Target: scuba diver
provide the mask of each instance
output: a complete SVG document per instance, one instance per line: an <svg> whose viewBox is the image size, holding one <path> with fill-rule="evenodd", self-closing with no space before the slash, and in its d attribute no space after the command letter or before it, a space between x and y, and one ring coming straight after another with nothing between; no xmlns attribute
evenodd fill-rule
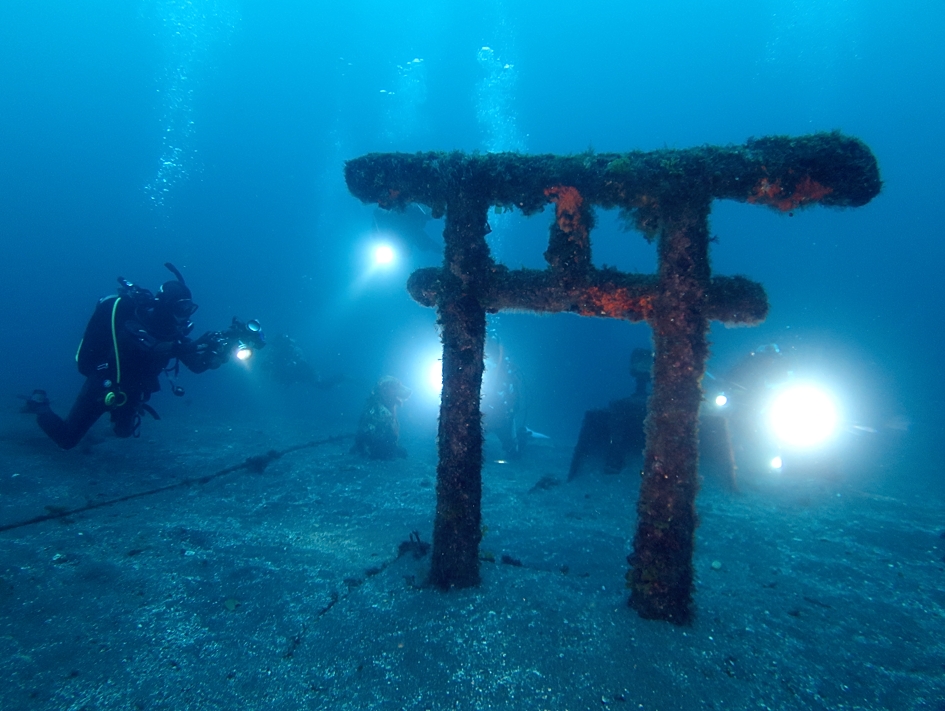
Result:
<svg viewBox="0 0 945 711"><path fill-rule="evenodd" d="M545 435L533 432L525 426L527 410L524 380L521 372L505 353L504 347L494 334L490 334L486 347L487 364L483 378L481 403L484 431L496 434L500 441L506 456L510 459L516 459L521 456L528 441L533 438L548 439Z"/></svg>
<svg viewBox="0 0 945 711"><path fill-rule="evenodd" d="M587 460L596 460L601 463L603 470L609 474L619 473L633 456L641 456L645 445L644 423L647 412L647 402L652 377L653 353L650 349L637 348L632 351L630 361L630 373L636 384L635 391L630 397L611 401L606 409L589 410L585 414L577 444L575 448L569 470L568 481L573 480L582 470Z"/></svg>
<svg viewBox="0 0 945 711"><path fill-rule="evenodd" d="M716 392L712 396L713 388L706 383L706 391L710 396L702 410L700 418L700 468L708 478L714 478L730 491L737 491L737 476L736 447L744 455L746 449L764 451L769 438L766 414L772 393L792 381L793 373L790 361L775 343L762 345L745 355L723 376L717 378L708 370L705 377L714 382Z"/></svg>
<svg viewBox="0 0 945 711"><path fill-rule="evenodd" d="M776 343L768 343L760 346L741 358L721 379L717 379L708 372L707 376L722 386L720 394L724 398L729 420L739 436L746 438L753 438L759 436L759 429L764 426L764 420L759 415L764 409L772 391L790 382L793 376L792 365Z"/></svg>
<svg viewBox="0 0 945 711"><path fill-rule="evenodd" d="M87 378L66 419L54 414L45 390L35 390L24 406L24 412L36 414L38 426L62 449L74 448L102 414L109 413L115 434L121 438L138 436L142 412L160 418L148 402L150 395L160 389L159 377L163 372L169 377L178 373L180 362L195 373L218 368L234 355L243 361L266 343L258 321L240 322L236 317L226 331L207 332L194 341L187 337L194 327L190 318L198 308L182 275L171 263L164 264L177 278L163 283L156 295L120 277L118 293L100 299L87 325L76 356L78 371ZM172 392L180 397L183 389L171 381Z"/></svg>

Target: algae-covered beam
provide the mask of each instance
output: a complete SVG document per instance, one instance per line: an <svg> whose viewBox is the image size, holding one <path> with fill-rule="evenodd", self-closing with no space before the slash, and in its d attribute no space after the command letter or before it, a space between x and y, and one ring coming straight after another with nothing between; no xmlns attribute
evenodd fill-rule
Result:
<svg viewBox="0 0 945 711"><path fill-rule="evenodd" d="M519 208L527 215L540 211L549 201L548 188L570 185L579 192L586 204L640 212L638 224L649 233L650 211L659 209L662 201L727 199L766 205L785 212L816 203L838 207L864 206L880 189L878 165L868 147L857 139L835 132L796 137L777 136L751 140L742 146L705 146L687 149L620 153L592 153L571 156L541 155L528 156L508 153L469 155L460 152L368 154L345 163L345 176L350 192L363 201L398 210L413 202L429 205L437 218L445 214L447 200L460 182L489 205Z"/></svg>
<svg viewBox="0 0 945 711"><path fill-rule="evenodd" d="M709 278L707 205L687 204L665 208L661 221L664 226L659 238L659 294L654 300L653 326L654 356L653 390L648 405L643 475L637 507L638 521L630 562L632 566L627 578L631 593L630 603L642 617L668 620L681 625L689 621L693 575L692 558L696 521L695 498L698 487L698 415L702 394L700 385L708 353L705 299Z"/></svg>
<svg viewBox="0 0 945 711"><path fill-rule="evenodd" d="M474 586L479 582L478 548L481 536L481 504L482 433L480 403L480 391L484 364L485 310L478 297L478 290L492 264L485 238L487 205L473 198L450 201L444 233L446 244L441 294L436 304L443 348L443 383L438 433L437 497L430 582L443 589Z"/></svg>
<svg viewBox="0 0 945 711"><path fill-rule="evenodd" d="M513 271L502 265L496 265L480 287L480 302L488 314L506 310L529 311L540 313L572 313L583 316L613 318L636 322L648 319L652 313L653 300L658 292L658 276L646 274L629 274L610 269L590 269L585 272L582 281L562 284L559 276L549 270L523 269ZM761 284L739 276L730 277L718 276L711 279L705 294L705 313L707 318L731 325L755 325L763 321L768 311L767 297ZM414 272L408 279L407 288L413 299L424 306L435 307L444 289L442 282L450 275L439 268L423 268Z"/></svg>

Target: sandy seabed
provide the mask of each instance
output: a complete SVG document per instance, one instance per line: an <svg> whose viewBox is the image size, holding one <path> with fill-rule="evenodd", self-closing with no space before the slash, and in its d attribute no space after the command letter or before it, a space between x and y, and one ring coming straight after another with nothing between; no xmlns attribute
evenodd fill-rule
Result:
<svg viewBox="0 0 945 711"><path fill-rule="evenodd" d="M707 484L699 494L694 624L686 628L641 619L628 607L624 576L635 520L636 474L587 474L567 483L569 448L533 448L522 463L498 463L497 443L488 441L484 482L481 587L444 593L423 586L430 556L398 555L399 545L414 533L429 542L435 505L435 443L407 440L408 460L370 463L347 453L349 440L301 449L271 461L261 472L245 469L199 481L254 456L341 433L299 422L232 427L187 415L146 424L142 439L122 442L107 435L106 422L96 426L97 442L68 453L56 450L24 416L11 415L0 423L0 527L47 515L55 518L0 531L0 709L22 709L647 709L880 709L945 711L945 509L941 495L895 493L852 477L829 481L745 480L735 496Z"/></svg>

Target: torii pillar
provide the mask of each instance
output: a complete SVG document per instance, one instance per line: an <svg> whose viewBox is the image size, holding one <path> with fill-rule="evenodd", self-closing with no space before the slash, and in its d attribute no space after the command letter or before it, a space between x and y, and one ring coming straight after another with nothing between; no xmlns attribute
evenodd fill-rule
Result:
<svg viewBox="0 0 945 711"><path fill-rule="evenodd" d="M434 217L446 216L444 267L418 270L408 280L408 290L418 303L437 308L443 343L443 384L438 437L437 501L430 582L441 588L474 586L479 583L479 561L482 446L480 399L486 314L508 309L572 313L650 323L654 334L653 392L648 403L643 478L637 505L638 523L626 577L632 607L643 617L685 624L691 620L698 455L698 418L710 320L754 325L765 318L768 306L763 287L743 277L712 277L709 264L709 214L712 200L732 199L788 212L815 204L840 207L864 206L882 186L875 157L861 141L835 133L797 137L767 137L738 146L570 156L501 154L467 155L460 153L370 154L345 163L348 189L362 201L400 210L413 201L430 206ZM556 205L544 270L511 270L493 261L486 240L489 207L516 208L531 216L550 202ZM594 207L620 208L648 240L658 240L658 274L628 274L592 266L590 237Z"/></svg>

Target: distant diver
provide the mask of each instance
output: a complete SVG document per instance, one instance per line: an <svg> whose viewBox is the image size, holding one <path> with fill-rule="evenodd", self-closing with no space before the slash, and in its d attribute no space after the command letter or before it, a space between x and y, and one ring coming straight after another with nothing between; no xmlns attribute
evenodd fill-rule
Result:
<svg viewBox="0 0 945 711"><path fill-rule="evenodd" d="M766 412L773 393L785 387L793 378L793 363L774 342L759 346L743 357L723 376L717 377L707 370L706 377L721 389L709 402L704 403L700 417L700 470L707 479L717 481L731 491L738 491L738 468L736 458L736 449L742 459L754 459L749 453L767 453L769 436ZM753 469L756 463L750 463ZM762 459L769 459L762 454Z"/></svg>
<svg viewBox="0 0 945 711"><path fill-rule="evenodd" d="M483 428L486 433L494 433L500 440L505 456L509 459L517 459L522 456L528 442L534 439L549 440L547 436L533 432L526 426L527 403L525 380L522 372L506 354L505 348L493 331L486 341L486 366L483 378L481 409L483 416Z"/></svg>
<svg viewBox="0 0 945 711"><path fill-rule="evenodd" d="M190 318L198 308L180 272L171 263L165 263L176 279L163 283L156 295L120 277L118 293L100 299L87 325L76 355L77 368L86 380L67 417L63 419L54 413L45 390L35 390L24 405L24 411L37 415L37 424L62 449L73 449L103 414L110 413L115 434L121 438L138 437L142 413L146 412L159 419L157 414L148 403L151 394L160 390L159 376L164 373L169 377L179 373L179 362L195 373L218 368L234 356L242 360L265 345L265 339L258 321L242 322L235 318L228 330L205 333L195 341L187 337L194 328ZM184 390L171 380L173 394L183 396Z"/></svg>
<svg viewBox="0 0 945 711"><path fill-rule="evenodd" d="M361 454L372 459L388 459L403 458L407 456L407 452L399 443L399 423L397 417L397 410L409 397L412 391L392 376L384 376L379 380L365 403L359 422L355 440L351 453Z"/></svg>

